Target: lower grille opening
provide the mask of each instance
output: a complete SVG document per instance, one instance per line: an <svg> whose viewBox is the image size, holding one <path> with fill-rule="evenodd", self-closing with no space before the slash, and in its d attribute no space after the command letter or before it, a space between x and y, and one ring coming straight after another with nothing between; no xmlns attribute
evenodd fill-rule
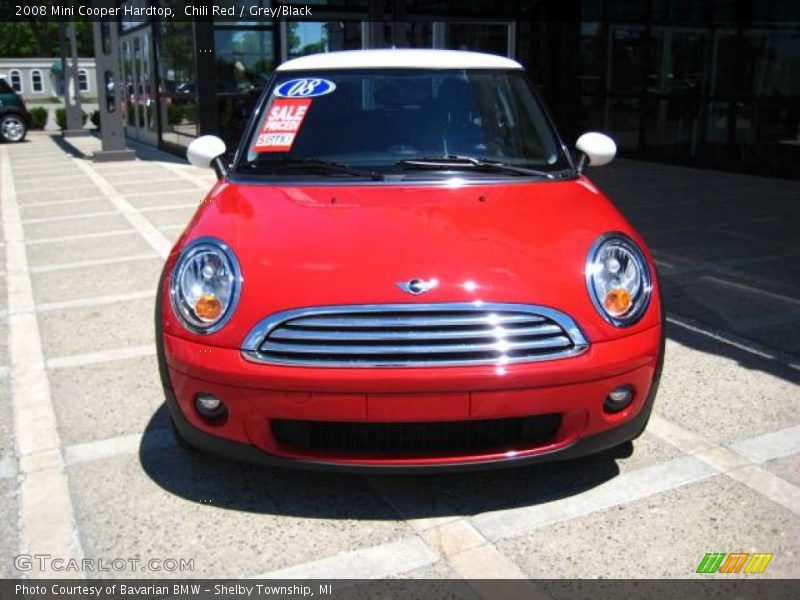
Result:
<svg viewBox="0 0 800 600"><path fill-rule="evenodd" d="M271 421L272 432L279 444L293 449L320 453L362 455L428 456L499 452L527 449L552 442L561 424L561 414L541 415L513 418L465 421L397 423L370 423L310 421L275 419Z"/></svg>

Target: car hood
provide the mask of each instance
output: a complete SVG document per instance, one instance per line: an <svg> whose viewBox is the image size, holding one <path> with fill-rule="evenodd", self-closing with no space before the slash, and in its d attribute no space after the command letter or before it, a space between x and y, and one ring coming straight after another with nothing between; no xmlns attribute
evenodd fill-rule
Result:
<svg viewBox="0 0 800 600"><path fill-rule="evenodd" d="M584 263L591 245L602 232L623 231L641 244L641 239L618 211L586 177L563 182L427 185L275 186L220 182L209 194L173 251L171 262L186 242L209 235L227 243L238 257L244 280L240 302L228 326L206 338L207 343L237 348L254 324L272 313L293 308L326 305L419 302L427 303L475 301L536 304L559 309L573 318L593 342L629 334L658 323L653 306L639 325L623 330L611 327L597 314L590 301L584 280ZM414 279L437 280L436 288L419 296L409 295L396 284ZM166 331L186 337L194 336L168 320Z"/></svg>

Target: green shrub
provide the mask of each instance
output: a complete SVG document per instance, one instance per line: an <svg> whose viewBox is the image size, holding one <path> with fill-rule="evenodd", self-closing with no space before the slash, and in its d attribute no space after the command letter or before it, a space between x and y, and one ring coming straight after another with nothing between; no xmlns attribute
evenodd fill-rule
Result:
<svg viewBox="0 0 800 600"><path fill-rule="evenodd" d="M48 114L48 110L45 108L40 106L29 109L29 113L31 121L31 129L43 129L47 122Z"/></svg>
<svg viewBox="0 0 800 600"><path fill-rule="evenodd" d="M98 110L94 110L91 114L89 118L91 122L96 128L100 129L101 125L100 116L100 111Z"/></svg>
<svg viewBox="0 0 800 600"><path fill-rule="evenodd" d="M180 123L182 119L183 113L181 107L174 104L169 104L167 108L167 117L168 123L172 125Z"/></svg>
<svg viewBox="0 0 800 600"><path fill-rule="evenodd" d="M197 116L197 106L190 104L183 106L182 115L187 121L195 121Z"/></svg>
<svg viewBox="0 0 800 600"><path fill-rule="evenodd" d="M55 114L56 122L59 128L63 130L67 128L66 115L66 110L64 107L56 108ZM82 124L85 125L88 117L87 113L84 111L82 111Z"/></svg>

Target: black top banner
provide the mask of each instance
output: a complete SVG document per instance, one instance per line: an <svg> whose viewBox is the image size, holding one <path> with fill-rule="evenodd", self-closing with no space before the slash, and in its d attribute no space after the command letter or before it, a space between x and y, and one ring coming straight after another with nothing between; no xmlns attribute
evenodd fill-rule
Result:
<svg viewBox="0 0 800 600"><path fill-rule="evenodd" d="M0 20L13 22L50 21L79 22L109 20L137 23L153 20L172 21L268 22L283 20L312 20L328 7L319 3L269 2L254 0L164 0L157 1L131 0L120 2L109 0L0 0ZM356 14L354 7L344 7L346 12Z"/></svg>
<svg viewBox="0 0 800 600"><path fill-rule="evenodd" d="M210 21L222 23L276 23L282 21L360 20L369 21L401 21L405 19L439 21L492 18L536 22L607 21L631 23L658 23L678 25L745 24L800 24L800 3L795 0L731 0L675 1L666 5L658 0L609 0L587 3L580 0L542 0L535 2L524 0L479 0L468 2L461 0L442 0L434 2L419 0L82 0L0 0L0 21L15 22L71 22L112 20L135 25L155 20L166 21Z"/></svg>

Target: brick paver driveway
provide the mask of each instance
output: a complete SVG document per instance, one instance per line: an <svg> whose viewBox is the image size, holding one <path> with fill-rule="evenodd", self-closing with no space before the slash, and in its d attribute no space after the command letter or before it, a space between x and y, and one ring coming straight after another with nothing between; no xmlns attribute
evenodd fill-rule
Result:
<svg viewBox="0 0 800 600"><path fill-rule="evenodd" d="M654 416L646 434L630 448L572 462L505 471L426 477L339 476L264 469L190 454L176 446L169 430L156 368L152 320L155 285L165 256L214 178L154 151L136 162L99 164L72 155L48 135L32 135L27 143L0 146L0 193L2 201L0 376L0 576L41 576L39 568L20 574L13 560L20 553L127 562L123 568L94 574L105 576L156 576L545 577L691 577L706 552L767 552L775 554L763 577L798 577L800 573L800 372L791 355L759 346L672 313L664 377ZM152 560L193 560L192 572L158 571ZM93 137L72 142L88 156L99 144ZM658 250L664 271L687 265ZM647 165L626 163L646 178ZM720 307L726 303L724 285L719 288ZM46 568L48 577L63 574Z"/></svg>

